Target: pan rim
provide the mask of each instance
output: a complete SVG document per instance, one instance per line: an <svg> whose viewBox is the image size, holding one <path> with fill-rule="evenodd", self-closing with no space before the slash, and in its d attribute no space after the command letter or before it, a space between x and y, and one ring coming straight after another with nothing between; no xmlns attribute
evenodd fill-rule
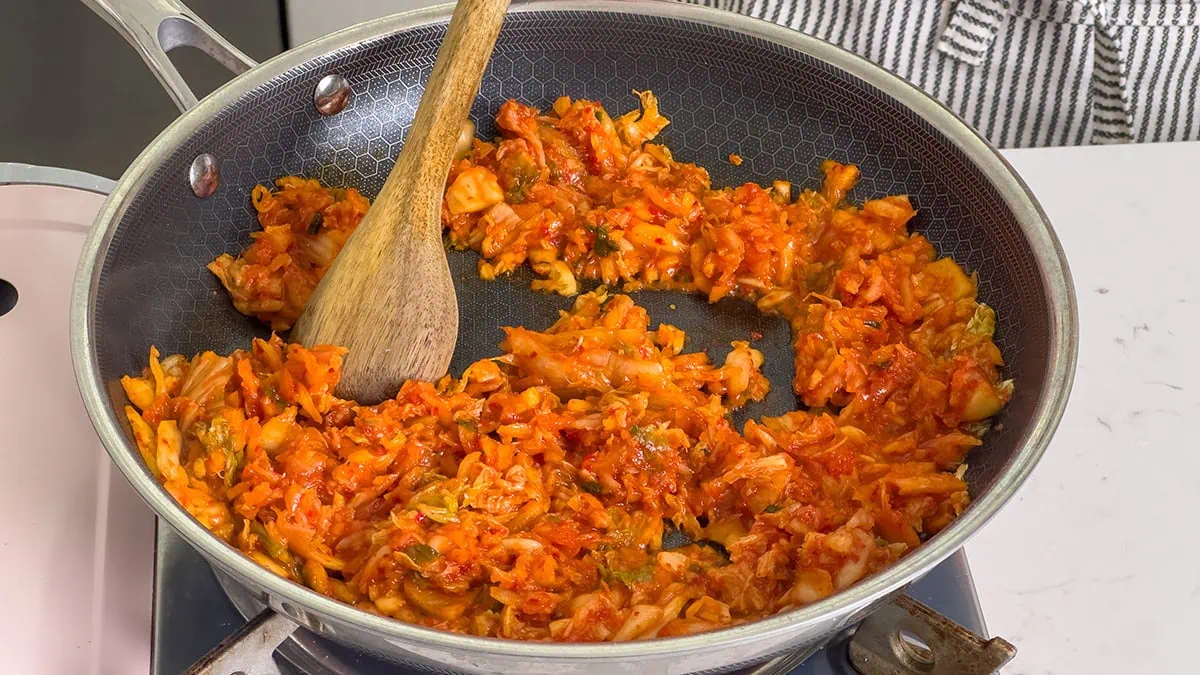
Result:
<svg viewBox="0 0 1200 675"><path fill-rule="evenodd" d="M1073 382L1077 359L1078 321L1074 290L1065 255L1046 215L1025 183L992 145L940 103L907 82L864 59L806 34L731 12L660 0L541 0L513 5L509 12L576 12L649 15L723 28L801 52L863 80L914 111L958 147L991 183L1011 210L1031 247L1047 294L1050 329L1047 375L1032 418L1009 465L987 492L944 531L890 567L820 602L753 622L693 636L604 644L544 643L476 637L414 625L362 611L270 573L207 531L170 497L139 461L108 405L94 354L92 307L101 262L107 254L113 231L135 196L174 148L214 115L246 93L319 56L408 29L448 21L453 5L440 5L370 21L327 35L277 56L229 81L167 127L134 161L103 204L82 252L72 295L70 323L72 361L80 391L92 423L110 457L150 507L211 561L236 578L246 578L269 592L278 607L283 600L383 639L427 645L462 652L546 660L659 658L692 650L730 647L803 629L839 617L847 617L905 586L962 547L1015 493L1044 453L1064 413Z"/></svg>

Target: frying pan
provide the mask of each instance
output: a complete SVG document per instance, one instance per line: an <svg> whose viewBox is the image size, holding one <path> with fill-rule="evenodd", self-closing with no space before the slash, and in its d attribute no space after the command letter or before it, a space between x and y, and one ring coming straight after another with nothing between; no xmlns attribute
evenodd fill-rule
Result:
<svg viewBox="0 0 1200 675"><path fill-rule="evenodd" d="M205 264L221 253L241 250L257 225L247 197L253 185L294 173L374 195L380 188L412 118L452 9L443 6L373 21L324 37L256 66L175 0L87 0L135 45L184 112L130 166L100 212L78 269L71 316L72 358L85 405L110 457L152 509L207 558L224 582L242 586L278 614L259 618L258 626L286 631L293 621L320 635L393 661L457 671L526 673L719 672L821 644L837 631L858 623L958 548L1011 498L1046 448L1066 404L1075 368L1077 319L1068 266L1046 217L1024 184L993 148L953 114L910 85L858 57L800 33L726 12L667 2L557 0L514 6L507 19L471 115L485 138L494 134L494 111L509 97L546 107L560 94L599 100L615 111L636 105L630 90L652 89L672 122L660 138L679 158L709 167L715 186L785 178L800 185L819 186L819 161L826 157L857 163L864 174L854 199L907 192L920 212L912 226L980 277L979 295L999 313L997 341L1017 391L983 445L970 453L966 477L975 501L955 522L895 565L823 601L753 623L689 637L611 644L553 644L484 639L423 628L363 612L274 575L211 535L167 494L142 464L123 418L120 376L143 368L151 344L167 354L243 348L265 328L236 312ZM679 293L639 293L654 321L668 321L688 331L692 350L706 349L719 361L728 342L758 330L774 392L742 415L781 414L800 405L790 391L791 353L785 324L732 299L711 305ZM474 253L450 253L463 321L451 372L496 352L502 325L548 326L569 300L531 292L524 272L490 283L477 278ZM199 103L164 55L176 46L197 46L240 75ZM732 151L746 160L736 168L725 160Z"/></svg>

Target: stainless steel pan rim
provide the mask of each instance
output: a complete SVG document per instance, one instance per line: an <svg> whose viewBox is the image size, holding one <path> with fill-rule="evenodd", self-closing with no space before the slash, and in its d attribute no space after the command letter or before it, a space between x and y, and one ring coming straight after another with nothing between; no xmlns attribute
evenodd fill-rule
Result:
<svg viewBox="0 0 1200 675"><path fill-rule="evenodd" d="M110 179L71 169L19 163L0 162L0 186L9 185L40 185L70 188L105 195L111 193L116 183Z"/></svg>
<svg viewBox="0 0 1200 675"><path fill-rule="evenodd" d="M957 145L989 179L1019 219L1019 225L1035 251L1037 265L1048 292L1051 317L1048 374L1034 417L1014 458L999 480L949 527L890 568L818 603L748 624L694 636L612 644L534 643L468 636L413 625L363 612L272 574L216 538L181 508L143 466L109 409L94 357L91 308L99 266L130 196L137 192L172 148L233 101L257 87L316 56L349 48L363 41L402 30L448 20L453 5L442 5L372 21L329 35L278 56L231 80L165 129L132 164L104 204L83 250L73 293L70 319L72 360L85 406L110 457L151 508L215 564L234 576L253 580L282 605L289 603L325 615L382 638L452 649L464 654L477 653L550 660L656 657L702 648L729 647L794 630L837 614L849 616L910 582L955 552L1011 498L1044 452L1064 412L1074 376L1077 353L1077 314L1073 288L1064 253L1041 208L1023 181L992 146L946 108L906 82L863 59L814 38L767 22L717 10L654 0L548 0L514 6L511 11L579 11L646 14L723 27L803 52L859 77L916 111Z"/></svg>

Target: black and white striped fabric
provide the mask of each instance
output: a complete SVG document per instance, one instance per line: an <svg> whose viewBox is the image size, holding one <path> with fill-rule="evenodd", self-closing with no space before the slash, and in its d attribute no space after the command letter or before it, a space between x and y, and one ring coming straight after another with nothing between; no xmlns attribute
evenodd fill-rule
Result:
<svg viewBox="0 0 1200 675"><path fill-rule="evenodd" d="M1001 148L1200 139L1196 97L1200 92L1200 0L686 0L772 21L826 40L868 58L936 96Z"/></svg>

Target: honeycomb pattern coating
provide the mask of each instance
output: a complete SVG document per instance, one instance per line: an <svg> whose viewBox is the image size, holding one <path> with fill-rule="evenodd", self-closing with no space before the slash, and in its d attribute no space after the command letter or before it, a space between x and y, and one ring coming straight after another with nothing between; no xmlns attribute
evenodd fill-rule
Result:
<svg viewBox="0 0 1200 675"><path fill-rule="evenodd" d="M1033 253L1001 196L956 146L918 115L878 89L805 53L730 30L676 19L603 12L528 11L509 16L471 114L484 136L494 134L493 114L510 97L546 107L560 94L597 99L615 113L637 105L631 90L653 89L672 123L660 137L677 158L709 167L715 186L784 178L802 186L819 186L822 157L858 163L864 178L853 194L854 199L908 192L920 212L913 225L939 248L979 274L981 297L999 311L998 341L1018 386L1000 429L972 459L968 479L976 493L987 488L1015 450L1019 432L1031 416L1045 376L1050 330L1049 307ZM220 253L241 250L257 225L247 197L252 187L290 173L315 177L330 185L354 186L371 197L378 192L409 127L445 27L431 24L375 39L317 58L243 95L176 148L126 207L102 259L93 315L99 368L105 383L142 368L152 343L164 353L235 350L266 330L237 313L204 265ZM719 351L756 329L768 337L761 342L775 392L746 414L781 414L797 405L790 393L791 353L785 326L731 301L712 306L676 295L643 294L653 320L673 322L693 334L689 348ZM496 352L502 325L546 326L569 300L529 292L527 272L490 284L477 278L473 252L450 255L463 319L453 369ZM327 119L314 110L310 97L317 80L330 72L347 76L355 93L346 111ZM199 152L211 152L219 162L221 185L215 197L195 199L184 180L189 162ZM726 161L732 151L746 160L737 168ZM113 387L114 404L121 404L119 387Z"/></svg>

